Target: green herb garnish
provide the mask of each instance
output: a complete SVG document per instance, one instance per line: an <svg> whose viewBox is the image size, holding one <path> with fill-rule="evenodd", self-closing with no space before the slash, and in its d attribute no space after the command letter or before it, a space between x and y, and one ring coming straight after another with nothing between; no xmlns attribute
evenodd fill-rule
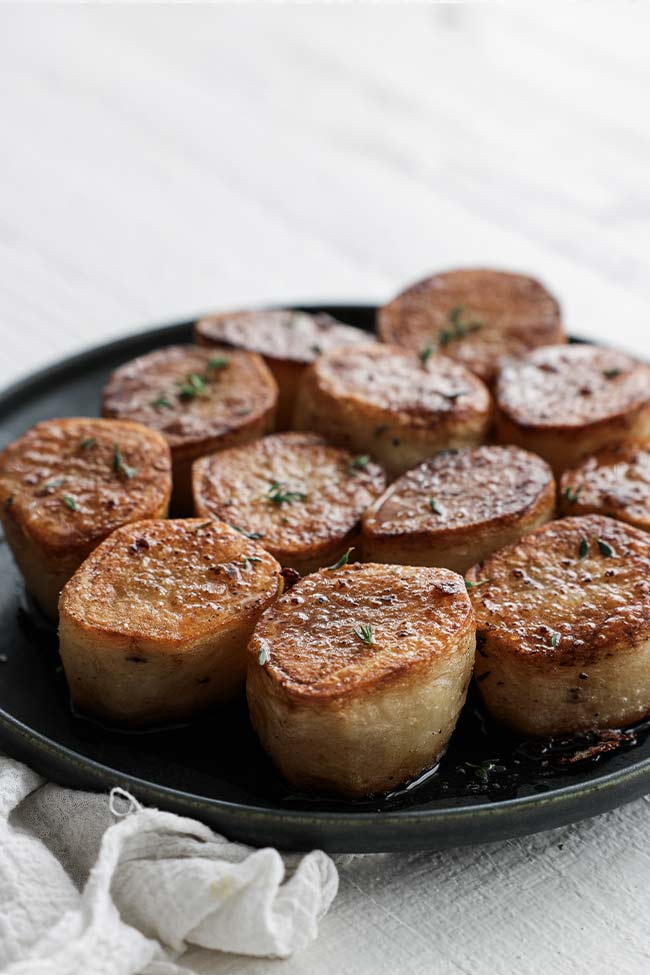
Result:
<svg viewBox="0 0 650 975"><path fill-rule="evenodd" d="M84 438L84 439L80 440L79 445L79 450L85 450L90 448L96 444L97 441L95 437Z"/></svg>
<svg viewBox="0 0 650 975"><path fill-rule="evenodd" d="M465 579L465 586L468 591L483 585L490 581L487 579L480 579L475 582Z"/></svg>
<svg viewBox="0 0 650 975"><path fill-rule="evenodd" d="M326 568L330 571L334 571L342 567L348 563L350 554L353 550L353 547L350 547L340 558L336 563Z"/></svg>
<svg viewBox="0 0 650 975"><path fill-rule="evenodd" d="M179 396L184 399L192 399L198 396L204 397L208 395L208 389L205 377L197 373L190 373L186 378L185 382L178 383L179 392Z"/></svg>
<svg viewBox="0 0 650 975"><path fill-rule="evenodd" d="M229 522L230 527L239 533L252 540L257 540L265 537L264 533L258 532L249 532Z"/></svg>
<svg viewBox="0 0 650 975"><path fill-rule="evenodd" d="M322 347L319 343L315 343L311 345L310 345L309 349L314 355L318 355L322 354Z"/></svg>
<svg viewBox="0 0 650 975"><path fill-rule="evenodd" d="M296 501L305 501L307 496L304 492L285 490L282 482L272 482L266 493L266 499L270 502L277 505L290 504Z"/></svg>
<svg viewBox="0 0 650 975"><path fill-rule="evenodd" d="M482 784L487 784L488 782L490 773L495 769L499 767L498 760L494 759L486 759L479 763L465 763L465 767L473 770L473 774L475 779Z"/></svg>
<svg viewBox="0 0 650 975"><path fill-rule="evenodd" d="M579 558L582 559L586 558L589 548L589 544L587 538L583 536L580 543L579 548Z"/></svg>
<svg viewBox="0 0 650 975"><path fill-rule="evenodd" d="M611 368L603 370L603 376L608 379L613 379L620 375L623 371L619 368Z"/></svg>
<svg viewBox="0 0 650 975"><path fill-rule="evenodd" d="M151 405L156 408L166 408L170 409L173 408L173 404L165 394L158 395L158 397L151 401Z"/></svg>
<svg viewBox="0 0 650 975"><path fill-rule="evenodd" d="M355 474L357 470L361 470L366 468L370 461L370 455L366 454L357 457L350 462L347 469L349 474Z"/></svg>
<svg viewBox="0 0 650 975"><path fill-rule="evenodd" d="M419 359L424 367L433 354L434 350L432 344L427 344L419 353Z"/></svg>
<svg viewBox="0 0 650 975"><path fill-rule="evenodd" d="M558 632L553 632L550 639L550 646L554 648L556 647L559 641L560 635Z"/></svg>
<svg viewBox="0 0 650 975"><path fill-rule="evenodd" d="M432 497L428 497L428 505L431 511L436 514L442 515L442 510L438 506L437 501Z"/></svg>
<svg viewBox="0 0 650 975"><path fill-rule="evenodd" d="M614 554L614 550L608 543L601 539L596 537L595 539L599 549L600 553L605 557L610 557Z"/></svg>
<svg viewBox="0 0 650 975"><path fill-rule="evenodd" d="M261 666L263 666L269 661L270 657L270 652L268 647L265 643L261 648L258 655L258 661Z"/></svg>
<svg viewBox="0 0 650 975"><path fill-rule="evenodd" d="M44 489L48 491L53 491L62 486L65 482L66 478L64 477L60 477L52 480L48 482L44 485Z"/></svg>
<svg viewBox="0 0 650 975"><path fill-rule="evenodd" d="M363 624L354 628L354 633L361 642L371 646L375 641L374 639L373 628L371 624Z"/></svg>
<svg viewBox="0 0 650 975"><path fill-rule="evenodd" d="M113 471L122 475L128 480L132 479L137 472L137 468L129 466L124 460L118 443L114 443L113 462Z"/></svg>
<svg viewBox="0 0 650 975"><path fill-rule="evenodd" d="M254 563L260 563L263 561L261 558L253 556L246 556L243 560L243 565L244 569L248 569Z"/></svg>
<svg viewBox="0 0 650 975"><path fill-rule="evenodd" d="M563 492L563 496L566 501L570 503L575 503L578 499L580 493L582 489L582 486L579 486L575 491L571 486L567 486Z"/></svg>
<svg viewBox="0 0 650 975"><path fill-rule="evenodd" d="M210 369L219 370L226 368L229 364L229 360L223 356L215 355L210 358L208 362L208 366Z"/></svg>
<svg viewBox="0 0 650 975"><path fill-rule="evenodd" d="M464 320L465 306L461 304L451 309L448 315L448 319L450 327L441 331L439 337L439 342L442 347L446 347L450 342L458 340L473 332L480 330L483 326L483 322L478 320Z"/></svg>
<svg viewBox="0 0 650 975"><path fill-rule="evenodd" d="M64 503L70 510L75 511L79 511L79 507L74 497L68 495L64 495L62 499Z"/></svg>

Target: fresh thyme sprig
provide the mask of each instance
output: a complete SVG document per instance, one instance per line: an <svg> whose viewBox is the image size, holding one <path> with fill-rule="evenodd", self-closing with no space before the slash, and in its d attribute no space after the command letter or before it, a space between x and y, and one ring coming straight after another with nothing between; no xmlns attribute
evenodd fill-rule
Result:
<svg viewBox="0 0 650 975"><path fill-rule="evenodd" d="M471 333L480 330L483 326L483 322L479 320L464 320L465 306L461 304L451 309L448 315L449 328L444 329L440 332L439 339L440 344L443 348L453 341L459 340Z"/></svg>
<svg viewBox="0 0 650 975"><path fill-rule="evenodd" d="M353 547L350 547L340 558L336 563L326 568L330 571L334 571L348 564L350 555L353 550Z"/></svg>
<svg viewBox="0 0 650 975"><path fill-rule="evenodd" d="M475 582L465 579L465 586L468 591L486 584L490 581L487 579L480 579Z"/></svg>
<svg viewBox="0 0 650 975"><path fill-rule="evenodd" d="M286 504L291 504L296 501L305 501L307 496L305 492L286 490L282 482L272 482L265 495L266 499L271 503L279 505Z"/></svg>
<svg viewBox="0 0 650 975"><path fill-rule="evenodd" d="M575 491L572 486L567 486L563 492L563 496L566 501L570 503L575 503L578 499L580 493L582 489L582 486L579 486Z"/></svg>
<svg viewBox="0 0 650 975"><path fill-rule="evenodd" d="M257 540L265 537L265 534L261 532L249 532L231 523L228 523L234 530L248 538L252 540Z"/></svg>
<svg viewBox="0 0 650 975"><path fill-rule="evenodd" d="M151 405L157 409L162 408L173 409L173 404L169 398L163 393L151 401L150 405Z"/></svg>
<svg viewBox="0 0 650 975"><path fill-rule="evenodd" d="M63 495L63 502L70 510L74 511L78 511L80 510L77 502L75 498L69 495Z"/></svg>
<svg viewBox="0 0 650 975"><path fill-rule="evenodd" d="M128 480L132 479L137 472L137 468L128 465L124 460L118 443L114 443L113 462L113 471L122 475Z"/></svg>
<svg viewBox="0 0 650 975"><path fill-rule="evenodd" d="M438 515L442 515L443 513L439 506L438 506L437 502L431 495L428 499L428 506L432 512Z"/></svg>
<svg viewBox="0 0 650 975"><path fill-rule="evenodd" d="M215 370L221 370L229 366L229 360L225 357L218 355L213 355L208 361L208 368Z"/></svg>
<svg viewBox="0 0 650 975"><path fill-rule="evenodd" d="M371 645L375 643L372 624L362 624L354 628L354 633L360 641L368 645Z"/></svg>
<svg viewBox="0 0 650 975"><path fill-rule="evenodd" d="M178 385L179 396L183 399L192 399L198 396L203 397L208 396L208 387L205 377L197 373L189 373L184 382L179 382Z"/></svg>
<svg viewBox="0 0 650 975"><path fill-rule="evenodd" d="M356 471L366 469L370 461L370 455L364 454L353 459L349 464L347 469L349 474L356 474Z"/></svg>

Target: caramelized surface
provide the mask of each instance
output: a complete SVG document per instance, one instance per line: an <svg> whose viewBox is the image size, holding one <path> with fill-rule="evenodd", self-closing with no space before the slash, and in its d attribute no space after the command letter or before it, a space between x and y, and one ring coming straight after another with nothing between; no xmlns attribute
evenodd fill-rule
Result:
<svg viewBox="0 0 650 975"><path fill-rule="evenodd" d="M368 687L404 674L411 668L445 654L446 649L462 630L473 625L471 605L461 577L445 569L367 564L354 564L335 570L324 569L301 580L268 611L258 624L249 647L253 667L261 657L268 656L269 673L292 695L303 698L325 698L360 695ZM373 644L367 644L354 632L363 626L372 626Z"/></svg>
<svg viewBox="0 0 650 975"><path fill-rule="evenodd" d="M534 351L519 361L506 364L499 377L496 391L498 406L510 419L521 426L540 429L556 428L567 430L607 421L650 403L650 368L619 351L588 345L552 346Z"/></svg>
<svg viewBox="0 0 650 975"><path fill-rule="evenodd" d="M645 529L650 529L650 444L646 443L619 444L606 448L589 457L579 466L564 473L561 483L561 501L563 513L577 515L593 512L611 516Z"/></svg>
<svg viewBox="0 0 650 975"><path fill-rule="evenodd" d="M74 550L106 536L119 525L153 515L166 506L171 489L171 465L169 449L161 435L139 424L126 421L83 418L66 418L46 421L38 424L6 448L0 456L0 504L4 505L6 516L23 527L38 544L52 551Z"/></svg>
<svg viewBox="0 0 650 975"><path fill-rule="evenodd" d="M409 426L420 426L426 428L436 419L460 419L489 411L490 397L484 385L461 365L444 356L434 356L423 363L418 356L391 346L380 344L367 344L349 349L342 349L318 360L313 367L317 381L325 391L332 395L363 407L369 406L391 415L391 419Z"/></svg>
<svg viewBox="0 0 650 975"><path fill-rule="evenodd" d="M248 445L229 449L197 462L194 469L195 502L198 514L219 518L247 531L262 534L261 543L279 557L307 553L345 536L356 528L363 512L385 487L385 476L380 467L366 457L357 457L348 451L328 445L319 435L307 433L285 433L269 436Z"/></svg>
<svg viewBox="0 0 650 975"><path fill-rule="evenodd" d="M238 624L245 617L267 605L281 588L279 565L271 555L253 542L223 523L201 519L142 521L117 530L89 556L65 587L61 599L61 612L83 627L161 643L161 647L173 647L174 642L197 640L226 626Z"/></svg>
<svg viewBox="0 0 650 975"><path fill-rule="evenodd" d="M470 591L479 633L483 631L514 655L537 655L541 665L586 663L619 645L631 645L637 640L650 638L650 539L647 534L620 522L595 514L552 522L528 535L517 544L501 550L468 572L467 579L482 584ZM580 555L584 539L588 547L586 557ZM559 635L553 647L553 633Z"/></svg>
<svg viewBox="0 0 650 975"><path fill-rule="evenodd" d="M385 535L426 533L432 535L470 528L491 523L506 523L519 517L555 492L551 469L540 457L516 447L483 446L475 449L444 452L408 471L391 485L377 504L364 516L364 531Z"/></svg>
<svg viewBox="0 0 650 975"><path fill-rule="evenodd" d="M277 396L275 383L262 359L254 353L228 348L204 348L186 345L165 347L126 363L113 373L103 393L103 412L105 416L126 417L136 420L163 433L172 448L227 436L262 415L273 411ZM198 388L193 396L188 393L192 376L199 376Z"/></svg>
<svg viewBox="0 0 650 975"><path fill-rule="evenodd" d="M453 271L434 275L408 288L379 311L378 330L382 340L419 352L430 344L434 349L460 361L487 382L491 382L505 357L521 355L536 347L565 341L558 303L538 281L524 276L488 270L472 269Z"/></svg>
<svg viewBox="0 0 650 975"><path fill-rule="evenodd" d="M327 353L338 347L368 342L370 338L367 333L355 327L343 324L326 314L312 314L290 310L260 310L221 313L205 317L195 325L196 340L200 343L220 343L253 351L269 358L310 364L322 353Z"/></svg>

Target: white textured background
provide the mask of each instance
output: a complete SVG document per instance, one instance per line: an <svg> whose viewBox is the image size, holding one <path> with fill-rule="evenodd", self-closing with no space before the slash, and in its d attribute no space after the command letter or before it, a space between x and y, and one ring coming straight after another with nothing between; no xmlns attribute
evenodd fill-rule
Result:
<svg viewBox="0 0 650 975"><path fill-rule="evenodd" d="M292 300L384 300L406 282L432 270L464 264L485 264L534 272L560 295L570 329L650 354L650 8L647 3L539 5L535 7L473 6L0 6L0 379L4 382L80 347L145 326L221 306ZM650 965L650 807L644 799L596 821L532 838L449 853L357 858L341 868L342 890L317 944L288 963L193 956L197 971L243 975L548 975L646 975Z"/></svg>

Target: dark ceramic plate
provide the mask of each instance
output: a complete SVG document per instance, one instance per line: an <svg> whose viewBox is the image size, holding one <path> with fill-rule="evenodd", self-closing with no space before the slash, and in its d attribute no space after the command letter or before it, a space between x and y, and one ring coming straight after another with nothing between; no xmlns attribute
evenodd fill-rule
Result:
<svg viewBox="0 0 650 975"><path fill-rule="evenodd" d="M255 844L300 849L319 847L329 851L374 852L423 849L482 842L538 831L597 814L650 791L650 736L644 727L624 736L614 751L599 752L600 741L531 743L506 736L487 723L475 698L471 696L439 771L400 793L372 802L354 804L328 801L296 794L276 774L256 743L243 704L190 725L144 734L123 734L99 726L73 715L57 654L55 633L31 608L6 545L0 544L0 660L0 747L58 782L97 791L120 785L147 803L200 819L232 838ZM98 414L101 387L112 369L122 362L164 344L191 340L191 322L142 333L82 354L24 380L0 396L0 446L6 444L36 422L50 417ZM373 306L333 306L323 309L341 320L373 330ZM591 758L575 762L577 748L594 750Z"/></svg>

